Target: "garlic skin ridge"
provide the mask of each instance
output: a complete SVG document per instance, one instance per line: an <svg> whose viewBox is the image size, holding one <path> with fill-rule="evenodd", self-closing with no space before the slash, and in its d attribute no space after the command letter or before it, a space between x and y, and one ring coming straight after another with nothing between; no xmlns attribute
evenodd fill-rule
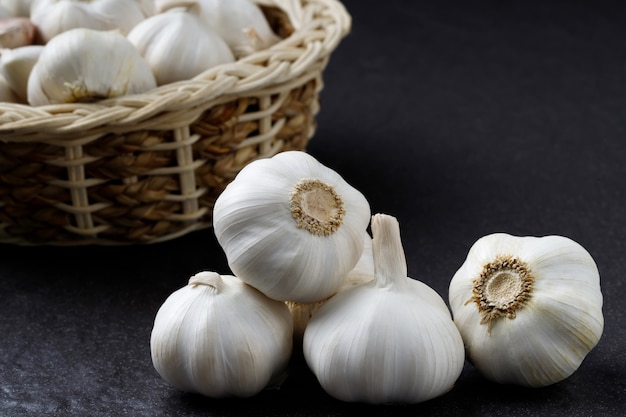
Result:
<svg viewBox="0 0 626 417"><path fill-rule="evenodd" d="M236 397L250 397L266 389L280 384L284 380L292 351L292 323L290 314L285 304L268 298L234 276L217 274L211 271L203 271L191 277L188 285L172 293L165 301L156 314L150 340L151 357L155 369L164 380L179 390L196 393L213 398Z"/></svg>
<svg viewBox="0 0 626 417"><path fill-rule="evenodd" d="M449 300L455 322L461 333L466 346L469 361L487 378L495 382L534 387L547 386L564 380L577 370L586 356L598 343L603 331L602 296L598 269L591 255L579 244L568 238L560 236L535 237L531 236L518 237L503 233L495 233L481 238L472 245L465 261L452 278L449 289Z"/></svg>
<svg viewBox="0 0 626 417"><path fill-rule="evenodd" d="M397 220L390 216L378 214L372 217L373 248L375 276L373 280L339 292L323 304L312 316L304 332L303 351L306 362L326 392L338 400L376 404L411 404L423 402L442 395L451 390L462 371L465 360L463 342L443 298L426 284L408 277L406 262L401 244Z"/></svg>
<svg viewBox="0 0 626 417"><path fill-rule="evenodd" d="M348 274L356 265L363 251L365 233L369 224L370 212L369 203L361 193L345 181L338 173L322 164L304 151L283 151L272 157L254 161L245 166L216 199L213 214L213 229L234 274L270 297L280 301L312 303L324 300L337 291L344 283Z"/></svg>

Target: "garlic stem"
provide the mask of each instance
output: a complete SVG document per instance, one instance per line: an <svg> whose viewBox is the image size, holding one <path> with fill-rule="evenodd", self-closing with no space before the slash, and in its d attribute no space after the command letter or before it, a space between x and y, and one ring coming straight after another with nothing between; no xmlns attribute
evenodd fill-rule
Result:
<svg viewBox="0 0 626 417"><path fill-rule="evenodd" d="M210 287L216 291L214 292L219 292L223 291L224 287L224 282L222 278L218 273L211 271L203 271L196 274L189 279L188 284L194 287L201 285Z"/></svg>
<svg viewBox="0 0 626 417"><path fill-rule="evenodd" d="M408 273L407 264L405 255L401 240L399 223L395 217L388 215L379 213L372 216L371 224L372 234L372 246L375 276L375 285L380 288L391 287L402 288L406 285Z"/></svg>

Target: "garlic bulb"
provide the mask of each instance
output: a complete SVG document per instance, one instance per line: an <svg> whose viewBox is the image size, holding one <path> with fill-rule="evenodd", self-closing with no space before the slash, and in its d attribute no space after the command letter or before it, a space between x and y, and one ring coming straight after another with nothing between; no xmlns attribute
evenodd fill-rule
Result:
<svg viewBox="0 0 626 417"><path fill-rule="evenodd" d="M338 174L303 151L284 151L272 157L253 161L244 167L215 201L213 216L213 228L218 241L224 250L231 270L240 278L272 298L282 301L309 303L323 300L336 292L343 284L349 271L353 269L361 256L370 215L369 203L361 193L350 185Z"/></svg>
<svg viewBox="0 0 626 417"><path fill-rule="evenodd" d="M257 4L250 0L199 0L201 7L201 16L226 42L238 58L248 55L254 52L268 48L281 40L272 30L262 11Z"/></svg>
<svg viewBox="0 0 626 417"><path fill-rule="evenodd" d="M149 16L150 8L145 6L146 0L32 0L30 15L32 22L37 26L42 43L46 43L55 36L68 30L78 28L85 28L97 30L118 30L125 35L137 24Z"/></svg>
<svg viewBox="0 0 626 417"><path fill-rule="evenodd" d="M0 9L6 9L13 17L29 17L32 0L0 0ZM0 16L4 16L4 14L0 12Z"/></svg>
<svg viewBox="0 0 626 417"><path fill-rule="evenodd" d="M180 0L169 3L172 8L144 20L132 29L127 37L149 64L159 85L190 79L208 69L218 65L235 61L233 54L222 38L198 17L198 4L193 1Z"/></svg>
<svg viewBox="0 0 626 417"><path fill-rule="evenodd" d="M435 291L422 282L409 278L397 220L392 216L377 214L372 217L373 251L375 280L340 292L328 300L312 317L304 332L303 351L306 362L326 392L335 398L345 401L377 404L388 403L419 403L442 395L451 389L462 371L465 357L463 342L444 301Z"/></svg>
<svg viewBox="0 0 626 417"><path fill-rule="evenodd" d="M367 232L365 232L364 243L364 248L361 257L354 268L348 274L344 283L337 292L339 292L362 283L368 282L374 279L374 270L372 248L372 239ZM307 324L314 313L323 305L326 300L312 303L303 303L288 301L286 303L291 312L294 324L294 340L300 344Z"/></svg>
<svg viewBox="0 0 626 417"><path fill-rule="evenodd" d="M30 45L34 42L36 28L28 18L22 17L12 17L14 18L0 19L0 48L15 48Z"/></svg>
<svg viewBox="0 0 626 417"><path fill-rule="evenodd" d="M27 92L28 78L44 47L43 45L29 45L11 49L6 49L0 50L0 72L4 77L19 98L20 103L27 103Z"/></svg>
<svg viewBox="0 0 626 417"><path fill-rule="evenodd" d="M465 342L469 359L484 376L493 381L535 387L550 385L565 379L578 369L588 352L599 342L603 329L602 298L597 267L590 254L576 242L563 236L521 237L497 233L480 238L471 248L465 261L450 282L449 299L454 318Z"/></svg>
<svg viewBox="0 0 626 417"><path fill-rule="evenodd" d="M188 285L172 293L158 310L151 333L150 346L153 365L162 378L177 389L216 398L227 397L250 397L268 387L280 384L284 378L292 348L292 323L290 314L285 304L268 298L236 277L228 275L221 276L215 272L203 271L191 277Z"/></svg>
<svg viewBox="0 0 626 417"><path fill-rule="evenodd" d="M28 82L28 103L34 106L74 102L86 102L144 92L156 87L156 81L148 65L133 46L124 36L112 31L102 31L80 28L73 29L56 36L46 45L32 69Z"/></svg>

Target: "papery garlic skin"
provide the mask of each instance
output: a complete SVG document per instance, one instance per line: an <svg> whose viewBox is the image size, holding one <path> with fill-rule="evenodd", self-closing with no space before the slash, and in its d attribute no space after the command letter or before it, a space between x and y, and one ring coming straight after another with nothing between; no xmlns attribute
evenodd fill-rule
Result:
<svg viewBox="0 0 626 417"><path fill-rule="evenodd" d="M344 283L337 292L345 290L357 285L374 280L374 270L372 248L372 239L366 231L364 239L364 248L361 257L354 268L348 274ZM312 316L328 299L312 303L303 303L287 301L286 303L291 312L294 324L294 338L296 342L300 344L307 324ZM335 295L333 293L329 298Z"/></svg>
<svg viewBox="0 0 626 417"><path fill-rule="evenodd" d="M73 29L56 36L46 45L32 69L28 81L27 95L29 104L33 106L78 102L89 102L126 95L145 92L156 87L156 81L147 63L129 41L123 36L115 32L80 28Z"/></svg>
<svg viewBox="0 0 626 417"><path fill-rule="evenodd" d="M396 219L378 214L372 217L373 250L376 275L374 280L337 293L315 312L305 330L303 344L305 360L325 391L332 396L343 401L377 404L394 403L418 403L443 395L453 387L464 366L465 354L461 337L442 298L430 286L406 276L406 262L400 241L399 228Z"/></svg>
<svg viewBox="0 0 626 417"><path fill-rule="evenodd" d="M240 58L270 47L281 40L272 30L262 11L257 4L250 0L197 0L201 6L201 16L226 42L234 53L236 57Z"/></svg>
<svg viewBox="0 0 626 417"><path fill-rule="evenodd" d="M603 330L602 297L598 269L592 257L582 246L570 239L562 236L520 237L502 233L483 236L471 248L465 261L450 282L449 299L455 322L461 333L466 346L469 360L486 378L501 383L538 387L550 385L564 380L577 370L585 357L599 342ZM498 301L499 296L511 297L511 302Z"/></svg>
<svg viewBox="0 0 626 417"><path fill-rule="evenodd" d="M201 394L213 398L236 397L250 397L271 386L280 384L284 378L292 350L292 323L290 314L285 304L268 298L258 291L233 276L204 271L191 277L188 285L172 293L158 310L151 333L150 346L153 365L162 378L179 390Z"/></svg>
<svg viewBox="0 0 626 417"><path fill-rule="evenodd" d="M231 270L239 277L272 298L282 301L312 303L326 299L342 286L349 271L354 268L363 251L364 242L363 237L369 223L370 211L369 203L361 193L350 185L335 171L323 165L305 151L284 151L272 157L253 161L242 169L215 201L213 216L213 230L226 255Z"/></svg>
<svg viewBox="0 0 626 417"><path fill-rule="evenodd" d="M125 35L137 24L149 16L150 7L146 7L147 0L33 0L30 9L30 18L37 27L42 43L47 43L55 36L71 29L80 28L85 28L97 30L117 30Z"/></svg>
<svg viewBox="0 0 626 417"><path fill-rule="evenodd" d="M184 7L175 7L162 12L144 20L133 28L127 37L149 64L158 84L162 85L190 79L209 69L218 65L235 62L235 58L228 46L220 36L200 19L198 15L198 10L193 8L194 2L182 1L180 5L188 5Z"/></svg>

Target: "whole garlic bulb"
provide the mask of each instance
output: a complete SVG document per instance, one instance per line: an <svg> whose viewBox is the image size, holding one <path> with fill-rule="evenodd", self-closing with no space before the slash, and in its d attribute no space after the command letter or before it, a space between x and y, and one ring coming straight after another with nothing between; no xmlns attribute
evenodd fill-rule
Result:
<svg viewBox="0 0 626 417"><path fill-rule="evenodd" d="M80 28L85 28L97 30L117 30L125 35L137 24L149 16L149 8L145 7L146 0L32 0L30 11L30 19L37 26L39 35L42 43L47 43L55 36L71 29Z"/></svg>
<svg viewBox="0 0 626 417"><path fill-rule="evenodd" d="M67 31L53 38L43 49L29 76L27 96L29 104L33 106L64 103L96 101L100 99L118 97L124 95L145 92L156 87L156 81L148 65L131 43L123 36L116 32L79 28Z"/></svg>
<svg viewBox="0 0 626 417"><path fill-rule="evenodd" d="M262 11L258 5L251 0L198 0L201 6L201 11L200 15L227 43L238 59L254 52L268 48L281 40L272 30Z"/></svg>
<svg viewBox="0 0 626 417"><path fill-rule="evenodd" d="M225 41L213 30L202 21L199 16L199 7L196 2L185 0L177 0L168 2L171 8L146 19L133 28L127 37L149 64L159 85L167 84L178 81L187 80L217 65L234 62L235 58Z"/></svg>
<svg viewBox="0 0 626 417"><path fill-rule="evenodd" d="M253 161L242 169L216 200L213 213L213 230L226 255L231 270L240 278L272 298L282 301L309 303L323 300L336 292L345 282L348 272L354 268L363 251L364 241L363 237L369 223L370 211L369 203L361 193L350 185L336 172L320 163L312 156L303 151L284 151L272 157Z"/></svg>
<svg viewBox="0 0 626 417"><path fill-rule="evenodd" d="M450 282L449 299L454 318L465 342L469 359L484 376L493 381L535 387L550 385L565 379L578 369L584 358L598 342L603 331L602 298L597 267L591 256L582 246L568 238L560 236L522 237L501 233L483 236L471 248L465 261Z"/></svg>
<svg viewBox="0 0 626 417"><path fill-rule="evenodd" d="M290 314L285 304L268 298L258 291L233 276L204 271L190 277L188 285L172 293L158 310L151 333L150 346L153 365L162 378L177 389L216 398L229 397L250 397L271 386L280 384L284 378L292 350L292 323Z"/></svg>
<svg viewBox="0 0 626 417"><path fill-rule="evenodd" d="M305 360L325 391L335 398L345 401L377 404L388 403L419 403L442 395L450 390L460 375L465 361L463 342L444 301L435 291L422 282L409 278L397 220L392 216L377 214L372 217L373 251L375 280L339 292L320 307L311 318L304 332L303 349Z"/></svg>

